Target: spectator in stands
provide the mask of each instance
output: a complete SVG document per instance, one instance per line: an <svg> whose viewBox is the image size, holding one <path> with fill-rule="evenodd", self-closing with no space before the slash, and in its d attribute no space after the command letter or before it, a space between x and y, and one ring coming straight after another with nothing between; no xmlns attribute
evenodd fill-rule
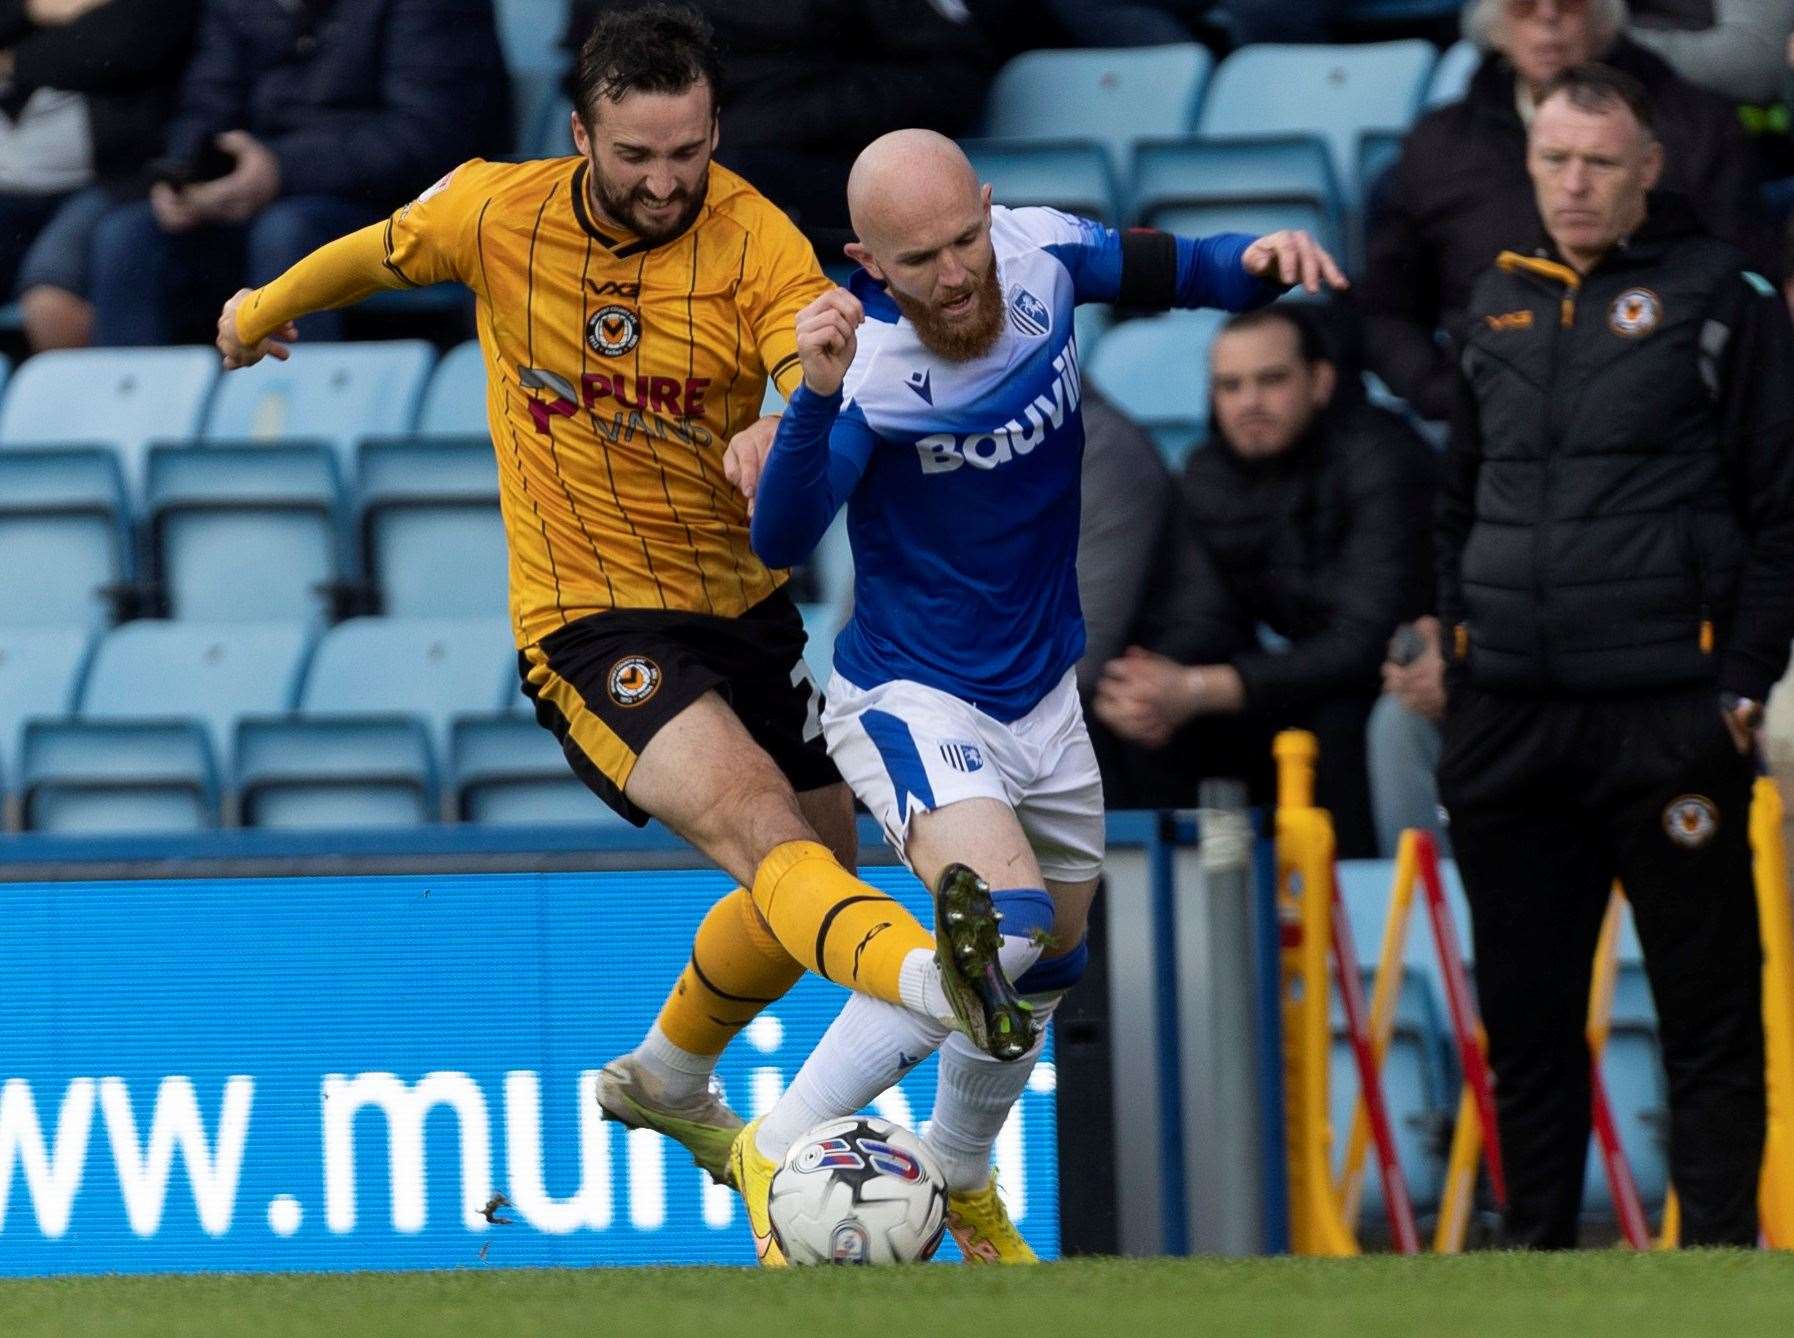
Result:
<svg viewBox="0 0 1794 1338"><path fill-rule="evenodd" d="M923 127L958 136L971 130L980 114L990 73L986 42L966 5L952 0L808 0L804 3L743 4L738 0L690 0L713 27L727 64L716 161L743 174L814 237L835 228L847 242L846 180L854 158L873 139L896 128ZM566 44L576 51L602 12L636 6L637 0L574 0ZM825 263L841 261L838 245L829 245L822 257Z"/></svg>
<svg viewBox="0 0 1794 1338"><path fill-rule="evenodd" d="M213 0L205 8L198 42L148 201L117 207L101 220L95 237L90 296L95 308L94 337L102 344L159 344L188 334L175 317L183 309L200 319L239 286L264 284L325 242L380 218L467 157L502 154L510 144L508 92L490 0ZM340 338L341 317L328 311L302 320L301 333L311 341Z"/></svg>
<svg viewBox="0 0 1794 1338"><path fill-rule="evenodd" d="M1473 923L1478 997L1488 1035L1508 1193L1503 1222L1512 1247L1567 1248L1576 1242L1590 1131L1589 1059L1585 1038L1592 960L1614 880L1622 881L1644 952L1668 1080L1671 1177L1681 1202L1682 1244L1754 1247L1765 1120L1762 964L1750 842L1754 740L1768 694L1787 668L1794 627L1794 330L1779 296L1737 249L1708 237L1678 197L1653 194L1663 158L1638 81L1599 65L1569 70L1540 97L1528 156L1543 222L1539 248L1507 253L1476 282L1438 523L1440 621L1447 628L1449 701L1438 777Z"/></svg>
<svg viewBox="0 0 1794 1338"><path fill-rule="evenodd" d="M1794 25L1794 0L1630 0L1632 38L1667 61L1684 78L1737 104L1765 104L1782 100L1787 80L1786 48Z"/></svg>
<svg viewBox="0 0 1794 1338"><path fill-rule="evenodd" d="M1623 36L1624 0L1475 0L1468 21L1487 53L1464 99L1426 115L1409 134L1387 187L1372 203L1367 274L1359 288L1372 370L1428 419L1448 419L1454 398L1455 354L1473 281L1502 249L1531 244L1538 222L1525 167L1525 135L1538 91L1559 72L1597 56L1643 82L1656 108L1666 161L1665 186L1688 196L1701 219L1715 234L1745 246L1766 270L1778 261L1767 227L1756 216L1749 162L1734 109L1724 100L1684 81L1659 58Z"/></svg>
<svg viewBox="0 0 1794 1338"><path fill-rule="evenodd" d="M1189 804L1204 776L1241 775L1268 798L1271 738L1279 728L1304 727L1320 736L1319 800L1333 810L1342 854L1371 855L1376 851L1366 784L1364 734L1386 645L1398 625L1430 605L1428 524L1433 484L1433 453L1399 418L1337 393L1338 376L1311 317L1297 306L1282 304L1231 320L1211 348L1211 372L1216 441L1190 458L1182 492L1185 529L1167 549L1129 651L1106 664L1094 699L1097 721L1131 747L1123 774L1106 779L1116 798L1151 804Z"/></svg>
<svg viewBox="0 0 1794 1338"><path fill-rule="evenodd" d="M141 191L145 166L157 154L176 84L190 49L199 0L5 0L0 5L0 294L19 294L31 343L39 348L85 343L92 315L84 299L92 229L116 193Z"/></svg>

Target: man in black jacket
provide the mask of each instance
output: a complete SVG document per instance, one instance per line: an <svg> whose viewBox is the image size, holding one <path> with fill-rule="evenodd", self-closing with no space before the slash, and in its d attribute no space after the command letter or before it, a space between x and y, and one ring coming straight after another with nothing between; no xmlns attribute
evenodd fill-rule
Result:
<svg viewBox="0 0 1794 1338"><path fill-rule="evenodd" d="M1756 217L1749 157L1734 110L1727 102L1684 81L1661 59L1621 36L1625 20L1624 0L1479 0L1472 13L1478 38L1492 46L1463 99L1424 116L1409 134L1390 178L1372 200L1367 271L1359 287L1371 369L1428 419L1447 419L1452 407L1455 359L1471 285L1501 250L1528 244L1536 228L1525 161L1526 125L1539 90L1564 69L1597 57L1643 82L1656 110L1666 162L1665 183L1687 195L1711 233L1744 246L1763 265L1774 265L1773 240Z"/></svg>
<svg viewBox="0 0 1794 1338"><path fill-rule="evenodd" d="M1397 625L1426 611L1431 597L1427 523L1435 483L1431 451L1401 420L1345 394L1308 313L1286 303L1231 319L1211 349L1211 393L1218 440L1192 456L1183 482L1183 533L1169 542L1131 648L1105 666L1094 704L1100 724L1136 748L1126 775L1104 778L1122 803L1189 804L1202 776L1242 776L1268 798L1271 738L1282 727L1308 728L1320 737L1319 799L1333 811L1342 855L1375 855L1365 767L1365 725L1376 696L1385 646Z"/></svg>
<svg viewBox="0 0 1794 1338"><path fill-rule="evenodd" d="M86 343L92 312L85 299L93 229L115 194L141 193L145 167L158 154L175 87L187 60L199 7L198 0L0 0L0 302L18 292L29 338L36 349Z"/></svg>
<svg viewBox="0 0 1794 1338"><path fill-rule="evenodd" d="M1590 1124L1589 1058L1584 1038L1594 948L1613 880L1622 881L1642 943L1657 1009L1671 1114L1669 1161L1687 1244L1753 1244L1765 1117L1759 942L1749 842L1752 731L1794 641L1794 330L1776 291L1734 247L1704 235L1674 196L1649 195L1663 163L1641 86L1620 72L1596 65L1569 71L1544 92L1530 131L1529 163L1546 235L1536 249L1504 253L1473 293L1439 525L1440 610L1451 669L1439 784L1472 913L1479 994L1495 1073L1512 1245L1565 1248L1575 1242Z"/></svg>
<svg viewBox="0 0 1794 1338"><path fill-rule="evenodd" d="M101 220L94 245L95 342L110 344L163 344L178 334L175 293L193 296L190 311L210 311L237 287L265 283L329 240L379 219L466 158L504 153L510 140L508 84L497 41L491 0L216 0L206 5L197 45L165 143L165 161L148 203L120 206ZM308 341L340 338L340 316L322 312L299 323Z"/></svg>

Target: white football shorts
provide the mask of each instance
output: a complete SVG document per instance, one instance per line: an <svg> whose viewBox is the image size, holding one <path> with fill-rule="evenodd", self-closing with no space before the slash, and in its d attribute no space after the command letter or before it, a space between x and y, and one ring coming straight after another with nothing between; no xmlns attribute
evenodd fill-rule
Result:
<svg viewBox="0 0 1794 1338"><path fill-rule="evenodd" d="M1006 725L952 695L912 681L898 680L864 691L836 674L829 680L821 721L831 757L857 797L880 823L893 849L903 858L912 815L971 798L994 798L1014 809L1046 879L1072 883L1097 877L1101 870L1106 840L1101 780L1071 671L1028 715Z"/></svg>

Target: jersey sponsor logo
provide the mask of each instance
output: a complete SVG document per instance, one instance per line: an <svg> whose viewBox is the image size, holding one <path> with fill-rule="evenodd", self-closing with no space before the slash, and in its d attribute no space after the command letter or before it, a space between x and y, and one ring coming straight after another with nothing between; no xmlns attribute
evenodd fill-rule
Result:
<svg viewBox="0 0 1794 1338"><path fill-rule="evenodd" d="M1718 829L1720 817L1716 804L1708 797L1701 795L1683 795L1671 801L1664 810L1662 818L1664 830L1672 842L1686 849L1698 849L1708 844Z"/></svg>
<svg viewBox="0 0 1794 1338"><path fill-rule="evenodd" d="M967 742L950 741L940 743L939 749L943 758L949 766L964 773L974 773L982 769L984 765L981 749L975 744Z"/></svg>
<svg viewBox="0 0 1794 1338"><path fill-rule="evenodd" d="M905 380L905 384L926 403L932 406L933 401L930 382L931 374L930 370L924 370L910 373Z"/></svg>
<svg viewBox="0 0 1794 1338"><path fill-rule="evenodd" d="M1037 396L1023 411L1022 416L991 430L961 435L946 433L925 435L916 442L921 469L924 475L950 473L967 465L988 471L1027 455L1063 425L1068 415L1076 411L1081 400L1081 381L1078 368L1068 347L1052 361L1056 376L1049 392Z"/></svg>
<svg viewBox="0 0 1794 1338"><path fill-rule="evenodd" d="M587 288L593 295L601 297L617 297L630 300L639 298L641 287L640 283L630 283L610 281L600 284L593 280L586 279Z"/></svg>
<svg viewBox="0 0 1794 1338"><path fill-rule="evenodd" d="M572 417L582 405L588 412L614 406L678 420L697 420L703 417L710 378L629 377L622 374L586 373L580 377L577 389L569 378L540 368L521 368L518 380L523 389L546 391L556 397L551 400L532 399L529 409L538 432L549 433L553 417Z"/></svg>
<svg viewBox="0 0 1794 1338"><path fill-rule="evenodd" d="M1662 323L1663 309L1661 300L1652 290L1634 287L1619 295L1610 309L1609 326L1614 333L1630 338L1642 338L1652 333Z"/></svg>
<svg viewBox="0 0 1794 1338"><path fill-rule="evenodd" d="M634 349L640 341L641 325L639 315L631 308L618 304L610 304L598 309L587 323L586 335L589 346L596 352L607 357L620 357Z"/></svg>
<svg viewBox="0 0 1794 1338"><path fill-rule="evenodd" d="M1530 309L1506 313L1487 315L1484 319L1490 329L1497 332L1526 330L1532 328L1534 321L1534 314Z"/></svg>
<svg viewBox="0 0 1794 1338"><path fill-rule="evenodd" d="M627 708L639 706L654 697L662 680L661 670L655 662L643 656L629 656L617 662L610 671L607 681L608 693L618 705Z"/></svg>
<svg viewBox="0 0 1794 1338"><path fill-rule="evenodd" d="M1048 334L1052 325L1051 313L1046 304L1024 287L1017 285L1011 288L1009 295L1009 322L1022 336L1039 337Z"/></svg>

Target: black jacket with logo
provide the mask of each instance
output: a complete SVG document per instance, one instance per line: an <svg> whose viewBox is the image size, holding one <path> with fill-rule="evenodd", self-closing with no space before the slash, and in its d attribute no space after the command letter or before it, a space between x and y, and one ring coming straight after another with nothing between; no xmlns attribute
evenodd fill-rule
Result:
<svg viewBox="0 0 1794 1338"><path fill-rule="evenodd" d="M1507 253L1474 287L1460 367L1460 402L1447 460L1438 534L1440 617L1452 634L1457 671L1480 689L1585 696L1707 683L1761 701L1785 670L1794 633L1794 331L1779 293L1732 246L1700 233L1690 211L1673 196L1652 196L1648 223L1581 277L1547 245L1529 254Z"/></svg>

